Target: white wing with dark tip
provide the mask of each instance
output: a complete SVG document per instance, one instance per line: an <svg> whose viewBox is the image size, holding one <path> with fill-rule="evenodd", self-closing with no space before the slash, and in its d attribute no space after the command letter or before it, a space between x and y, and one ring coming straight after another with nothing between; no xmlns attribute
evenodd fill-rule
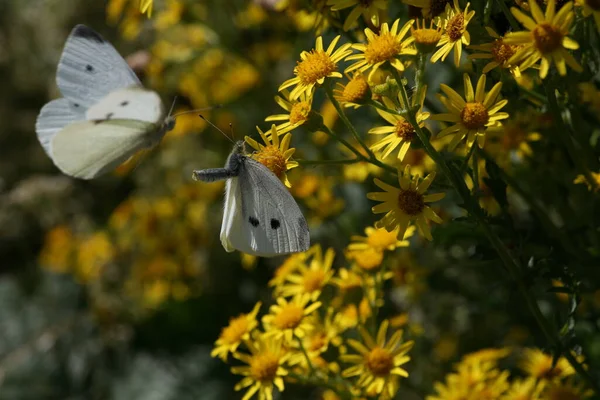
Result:
<svg viewBox="0 0 600 400"><path fill-rule="evenodd" d="M86 110L96 104L111 92L115 90L131 86L141 86L139 79L112 45L93 30L83 25L77 25L71 32L67 40L58 65L57 76L57 84L63 96L69 100L72 107Z"/></svg>

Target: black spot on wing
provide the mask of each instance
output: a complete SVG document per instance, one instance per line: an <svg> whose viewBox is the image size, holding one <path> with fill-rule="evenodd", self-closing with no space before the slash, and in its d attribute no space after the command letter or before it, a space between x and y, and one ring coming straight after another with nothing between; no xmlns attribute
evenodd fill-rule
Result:
<svg viewBox="0 0 600 400"><path fill-rule="evenodd" d="M279 228L280 226L281 225L279 220L273 218L270 222L271 228L274 229L274 230Z"/></svg>
<svg viewBox="0 0 600 400"><path fill-rule="evenodd" d="M107 113L106 116L106 120L112 119L110 118L115 114L111 112L109 113Z"/></svg>
<svg viewBox="0 0 600 400"><path fill-rule="evenodd" d="M120 107L121 106L123 107L128 105L129 103L129 101L124 101L120 103Z"/></svg>
<svg viewBox="0 0 600 400"><path fill-rule="evenodd" d="M252 216L249 217L249 222L252 226L257 227L259 224L259 220L256 218Z"/></svg>
<svg viewBox="0 0 600 400"><path fill-rule="evenodd" d="M73 105L75 108L79 108L81 106L77 103L73 103Z"/></svg>
<svg viewBox="0 0 600 400"><path fill-rule="evenodd" d="M86 67L85 66L87 72L93 72L94 70L93 66L89 64L87 64Z"/></svg>
<svg viewBox="0 0 600 400"><path fill-rule="evenodd" d="M107 120L101 119L97 119L99 120L94 120L92 121L94 124L95 125L101 124L102 123L106 121Z"/></svg>
<svg viewBox="0 0 600 400"><path fill-rule="evenodd" d="M102 36L90 28L84 25L77 25L74 29L72 33L74 37L82 38L100 43L104 43L105 41Z"/></svg>

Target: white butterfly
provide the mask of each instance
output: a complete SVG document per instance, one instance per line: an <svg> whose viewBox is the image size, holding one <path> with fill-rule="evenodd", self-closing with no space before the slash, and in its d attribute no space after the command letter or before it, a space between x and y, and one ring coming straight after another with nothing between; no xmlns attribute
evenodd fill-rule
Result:
<svg viewBox="0 0 600 400"><path fill-rule="evenodd" d="M41 110L36 123L36 132L39 140L48 155L59 169L67 175L85 179L94 178L115 168L138 151L156 145L168 130L174 129L175 121L171 116L166 118L161 100L155 92L145 89L135 74L116 50L95 31L83 25L76 25L67 39L57 70L57 85L64 97L47 103Z"/></svg>
<svg viewBox="0 0 600 400"><path fill-rule="evenodd" d="M244 154L244 141L238 141L228 158L224 168L197 170L193 172L193 179L211 183L220 180L227 180L226 185L224 212L220 236L221 242L226 251L231 252L235 250L254 255L268 257L306 251L310 244L308 225L297 204L287 189L276 176L268 168Z"/></svg>

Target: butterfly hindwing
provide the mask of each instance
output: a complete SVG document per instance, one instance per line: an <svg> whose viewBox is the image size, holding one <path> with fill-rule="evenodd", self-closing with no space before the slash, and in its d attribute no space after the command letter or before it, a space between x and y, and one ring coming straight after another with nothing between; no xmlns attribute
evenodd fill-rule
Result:
<svg viewBox="0 0 600 400"><path fill-rule="evenodd" d="M36 133L42 146L48 155L51 156L52 152L52 141L55 135L61 130L68 125L83 119L83 115L78 115L73 112L70 107L67 99L61 98L53 100L45 105L42 109L36 121Z"/></svg>
<svg viewBox="0 0 600 400"><path fill-rule="evenodd" d="M71 107L78 109L87 109L97 103L111 92L118 89L141 84L138 78L113 46L93 30L83 25L76 25L69 35L59 62L57 73L57 84L63 96L69 100Z"/></svg>

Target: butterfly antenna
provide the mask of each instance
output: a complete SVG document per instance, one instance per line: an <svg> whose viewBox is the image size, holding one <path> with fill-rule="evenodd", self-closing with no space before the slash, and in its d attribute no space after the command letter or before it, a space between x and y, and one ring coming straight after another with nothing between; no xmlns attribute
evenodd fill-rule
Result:
<svg viewBox="0 0 600 400"><path fill-rule="evenodd" d="M177 100L177 96L174 96L174 98L170 109L167 117L171 117L171 115L172 113ZM173 117L175 117L174 115Z"/></svg>
<svg viewBox="0 0 600 400"><path fill-rule="evenodd" d="M228 135L217 126L205 118L203 115L199 114L200 119L201 118L210 125L225 136L230 142L235 144L234 140L228 136Z"/></svg>
<svg viewBox="0 0 600 400"><path fill-rule="evenodd" d="M223 106L219 104L217 105L211 106L198 109L189 110L178 113L172 116L174 117L174 118L178 116L187 114L196 113L203 111L211 110L213 109L217 109L222 107Z"/></svg>

